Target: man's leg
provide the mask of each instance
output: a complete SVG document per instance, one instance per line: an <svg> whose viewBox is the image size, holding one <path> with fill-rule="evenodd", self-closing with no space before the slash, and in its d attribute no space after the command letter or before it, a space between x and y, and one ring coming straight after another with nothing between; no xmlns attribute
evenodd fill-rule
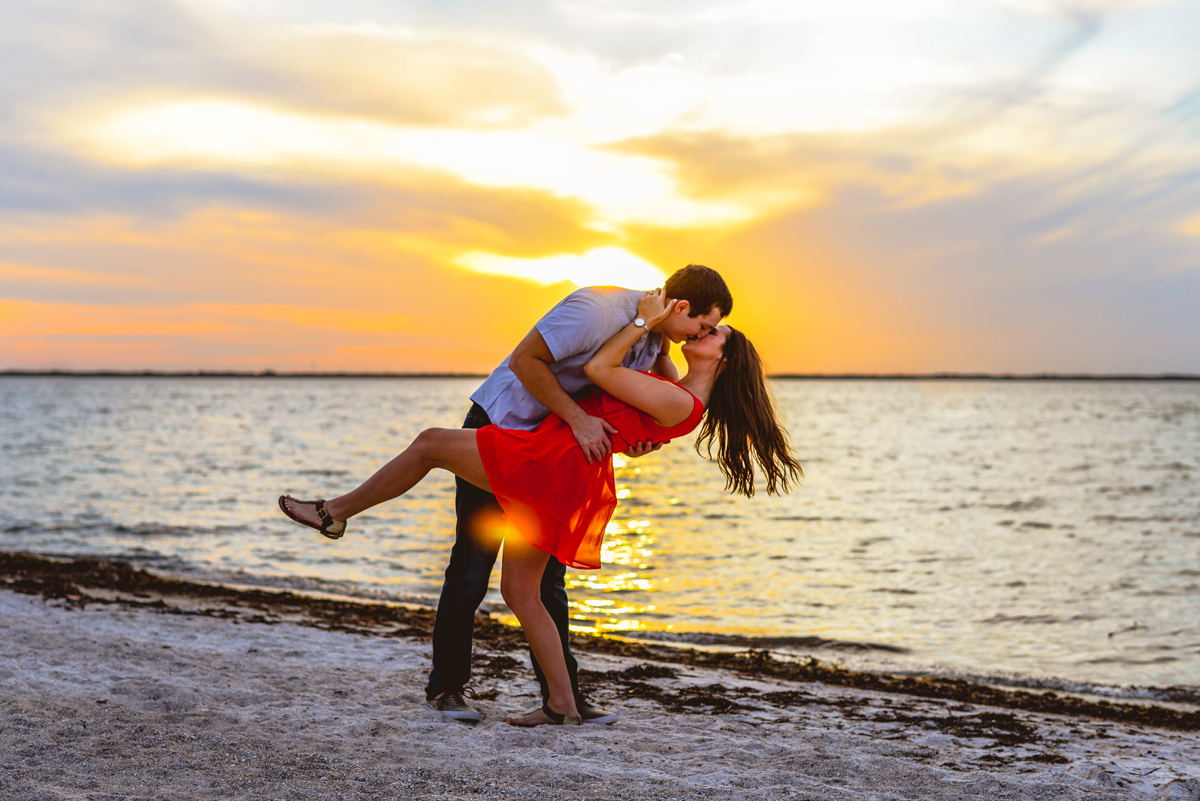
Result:
<svg viewBox="0 0 1200 801"><path fill-rule="evenodd" d="M491 573L502 541L496 528L487 524L498 519L502 512L493 495L460 478L456 482L456 536L439 601L433 635L433 666L426 691L427 700L432 700L443 693L459 693L471 677L471 657L475 613L486 594ZM474 404L462 428L478 428L490 423L485 410Z"/></svg>

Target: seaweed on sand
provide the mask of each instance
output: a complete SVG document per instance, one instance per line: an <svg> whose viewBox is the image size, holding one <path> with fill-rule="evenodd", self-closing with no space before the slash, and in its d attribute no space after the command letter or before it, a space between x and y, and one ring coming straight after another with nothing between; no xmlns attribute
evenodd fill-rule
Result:
<svg viewBox="0 0 1200 801"><path fill-rule="evenodd" d="M749 677L769 678L795 684L818 683L891 694L1094 719L1185 731L1200 731L1200 713L1153 705L1121 704L1057 694L1008 690L958 679L902 676L851 670L812 659L784 660L766 651L716 652L628 642L601 636L572 635L572 647L582 652L611 654L660 664L638 665L623 671L594 673L591 680L656 701L671 709L715 711L739 708L747 694L718 685L669 692L646 681L669 677L674 665L721 669ZM67 605L112 604L151 609L169 614L205 615L265 624L287 621L321 628L373 636L428 638L432 633L435 611L396 604L336 599L274 590L232 587L160 576L119 561L95 559L57 560L21 553L0 553L0 588L63 602ZM517 669L516 660L503 654L525 647L520 630L481 613L476 619L475 643L483 650L479 663L484 675L505 679ZM799 689L761 696L769 703L780 707L814 702L811 695ZM974 725L1002 736L1003 720L981 718ZM952 725L965 726L969 723L958 717Z"/></svg>

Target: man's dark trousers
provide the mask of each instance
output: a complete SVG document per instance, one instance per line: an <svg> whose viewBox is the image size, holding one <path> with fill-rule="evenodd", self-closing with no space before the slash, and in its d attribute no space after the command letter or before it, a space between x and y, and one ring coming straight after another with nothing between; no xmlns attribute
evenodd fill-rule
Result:
<svg viewBox="0 0 1200 801"><path fill-rule="evenodd" d="M444 692L461 690L470 680L474 617L487 592L491 573L502 542L476 524L482 519L494 519L502 513L495 496L460 478L456 478L456 536L438 606L433 635L433 666L426 691L427 698L431 699ZM569 617L567 596L565 590L565 567L551 555L541 581L541 599L558 629L573 690L578 694L577 662L569 648ZM491 423L485 409L473 403L462 428L477 429ZM549 691L542 668L531 652L532 663L544 699L549 699Z"/></svg>

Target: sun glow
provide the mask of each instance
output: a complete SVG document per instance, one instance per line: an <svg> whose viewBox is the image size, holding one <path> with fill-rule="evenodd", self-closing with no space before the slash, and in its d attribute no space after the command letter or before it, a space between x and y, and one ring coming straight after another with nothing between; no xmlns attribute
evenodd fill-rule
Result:
<svg viewBox="0 0 1200 801"><path fill-rule="evenodd" d="M459 257L455 263L479 273L509 276L548 285L564 281L580 286L603 286L610 285L639 288L651 288L660 286L666 281L666 275L654 265L618 247L596 248L582 255L564 254L534 259L515 258L483 252L470 252Z"/></svg>

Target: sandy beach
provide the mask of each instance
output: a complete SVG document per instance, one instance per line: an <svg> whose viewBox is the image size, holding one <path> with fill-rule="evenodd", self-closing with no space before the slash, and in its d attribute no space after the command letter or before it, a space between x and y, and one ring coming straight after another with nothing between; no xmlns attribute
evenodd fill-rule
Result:
<svg viewBox="0 0 1200 801"><path fill-rule="evenodd" d="M872 799L1200 799L1200 739L1193 714L1157 707L1159 726L1119 720L1124 711L1093 715L1032 713L1021 699L992 706L958 700L771 677L769 670L712 667L676 653L579 646L586 683L599 703L620 713L620 723L609 727L514 729L504 719L539 704L518 635L484 620L475 686L484 721L473 727L446 721L424 707L422 690L429 662L428 611L312 599L296 604L290 595L163 581L117 568L63 574L50 562L9 555L0 588L0 683L4 708L0 724L0 798L9 799L452 799L483 797L537 799L727 798Z"/></svg>

